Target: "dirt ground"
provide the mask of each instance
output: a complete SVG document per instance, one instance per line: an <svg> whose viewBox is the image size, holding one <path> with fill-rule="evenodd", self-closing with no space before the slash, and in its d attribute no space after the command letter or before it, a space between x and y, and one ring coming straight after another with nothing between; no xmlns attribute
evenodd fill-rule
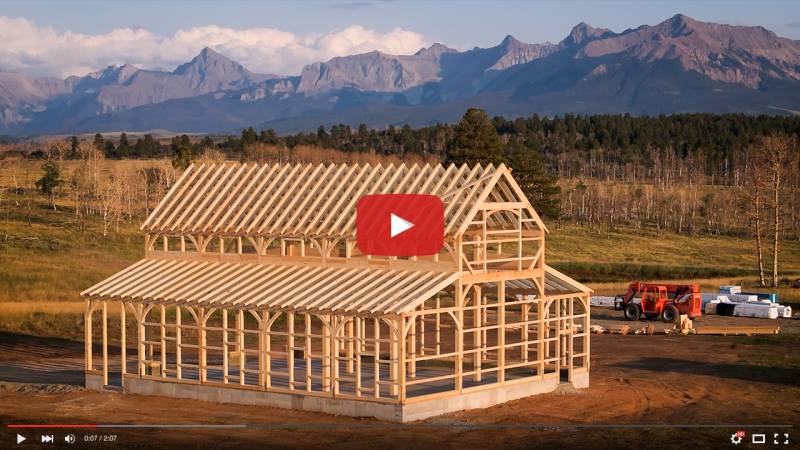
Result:
<svg viewBox="0 0 800 450"><path fill-rule="evenodd" d="M742 337L659 335L592 335L591 386L586 390L563 389L558 392L522 399L482 410L466 411L407 425L297 411L82 390L83 343L79 342L0 333L0 448L11 447L18 432L29 439L18 448L50 445L37 443L43 430L17 430L6 427L12 423L219 424L247 424L245 428L163 428L139 429L52 430L58 446L65 446L63 436L73 433L81 444L85 435L116 436L115 442L95 442L94 447L117 448L252 448L441 449L562 447L567 448L730 448L730 434L741 429L749 433L741 447L750 447L750 433L765 433L770 444L777 432L782 445L788 432L793 447L800 413L800 369L797 345L800 341L800 320L789 319L771 320L705 316L695 321L695 325L780 325L781 335ZM621 323L621 312L594 307L592 323L607 326ZM789 425L793 428L777 428L770 425ZM657 331L665 326L655 323Z"/></svg>

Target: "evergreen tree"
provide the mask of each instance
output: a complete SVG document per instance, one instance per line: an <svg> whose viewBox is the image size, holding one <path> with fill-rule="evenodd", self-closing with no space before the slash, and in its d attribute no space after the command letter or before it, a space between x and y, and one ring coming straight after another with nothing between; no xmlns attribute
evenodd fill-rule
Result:
<svg viewBox="0 0 800 450"><path fill-rule="evenodd" d="M116 155L121 158L129 157L131 152L131 148L128 139L127 134L123 132L120 136L120 140L116 150Z"/></svg>
<svg viewBox="0 0 800 450"><path fill-rule="evenodd" d="M94 139L93 143L96 149L100 151L104 151L105 149L105 144L104 139L101 133L96 133L94 137Z"/></svg>
<svg viewBox="0 0 800 450"><path fill-rule="evenodd" d="M173 138L171 144L171 149L173 153L172 165L177 169L185 170L191 162L192 156L192 151L191 142L188 136L184 134L183 136Z"/></svg>
<svg viewBox="0 0 800 450"><path fill-rule="evenodd" d="M260 134L260 141L266 144L274 145L278 144L279 139L274 129L270 129L262 130Z"/></svg>
<svg viewBox="0 0 800 450"><path fill-rule="evenodd" d="M47 195L50 206L54 209L56 209L55 202L55 194L57 187L61 184L59 168L55 161L49 160L42 165L43 176L35 182L35 184L43 194Z"/></svg>
<svg viewBox="0 0 800 450"><path fill-rule="evenodd" d="M253 127L249 127L243 130L241 140L244 145L250 144L254 144L257 140L257 135Z"/></svg>
<svg viewBox="0 0 800 450"><path fill-rule="evenodd" d="M329 136L324 126L320 125L317 131L317 137L319 145L324 146L328 146Z"/></svg>
<svg viewBox="0 0 800 450"><path fill-rule="evenodd" d="M455 128L455 135L447 153L447 160L458 165L463 164L471 165L492 163L497 164L503 161L502 148L502 143L492 121L482 109L470 108Z"/></svg>
<svg viewBox="0 0 800 450"><path fill-rule="evenodd" d="M68 158L75 158L78 156L78 152L80 143L78 137L73 135L70 139L70 149L68 153Z"/></svg>
<svg viewBox="0 0 800 450"><path fill-rule="evenodd" d="M556 218L561 214L558 196L561 191L556 177L548 173L545 160L537 149L520 141L514 141L506 148L506 158L513 171L513 176L529 200L540 215L550 218Z"/></svg>

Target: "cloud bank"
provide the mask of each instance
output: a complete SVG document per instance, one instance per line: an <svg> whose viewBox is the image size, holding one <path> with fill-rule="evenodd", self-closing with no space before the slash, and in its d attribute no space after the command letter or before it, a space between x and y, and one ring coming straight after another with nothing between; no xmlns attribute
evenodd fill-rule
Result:
<svg viewBox="0 0 800 450"><path fill-rule="evenodd" d="M274 28L235 29L213 25L178 30L172 36L159 36L143 28L118 28L107 33L94 35L58 30L48 26L40 26L27 19L0 16L0 70L23 72L30 75L64 77L71 75L84 75L113 64L118 65L128 63L143 68L170 70L194 57L202 48L208 46L239 62L252 71L260 73L298 75L303 65L318 61L324 61L333 57L376 50L396 54L407 54L415 52L429 43L421 34L400 28L383 33L357 25L325 33L316 33L299 36L290 32Z"/></svg>

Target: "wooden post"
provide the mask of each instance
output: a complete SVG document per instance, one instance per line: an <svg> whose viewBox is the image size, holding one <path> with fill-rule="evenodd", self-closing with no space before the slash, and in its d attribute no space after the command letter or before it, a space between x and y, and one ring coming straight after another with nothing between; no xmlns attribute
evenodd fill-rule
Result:
<svg viewBox="0 0 800 450"><path fill-rule="evenodd" d="M287 340L287 368L289 373L288 378L288 387L290 390L294 390L294 384L295 378L294 367L295 369L294 360L294 312L286 312L287 324L287 329L288 333Z"/></svg>
<svg viewBox="0 0 800 450"><path fill-rule="evenodd" d="M160 307L160 359L161 363L160 368L160 372L161 377L166 377L166 366L167 362L166 353L167 352L166 345L166 310L165 305L161 304Z"/></svg>
<svg viewBox="0 0 800 450"><path fill-rule="evenodd" d="M537 309L537 318L538 322L537 327L537 353L538 367L537 371L540 379L544 379L545 359L546 359L544 341L545 337L545 333L544 329L545 325L545 311L546 301L541 295L537 295L536 301Z"/></svg>
<svg viewBox="0 0 800 450"><path fill-rule="evenodd" d="M354 371L354 330L354 321L357 319L354 317L347 322L346 328L347 336L346 334L347 344L347 373L353 373Z"/></svg>
<svg viewBox="0 0 800 450"><path fill-rule="evenodd" d="M569 318L569 333L567 336L568 341L567 344L567 381L572 382L572 370L574 359L572 356L575 343L574 332L575 334L575 297L570 297L567 301L569 310L567 314Z"/></svg>
<svg viewBox="0 0 800 450"><path fill-rule="evenodd" d="M380 398L380 368L379 364L380 354L380 319L375 318L373 324L374 353L373 365L374 377L374 398Z"/></svg>
<svg viewBox="0 0 800 450"><path fill-rule="evenodd" d="M146 357L145 350L145 346L146 330L144 324L145 316L144 307L143 303L135 306L137 313L137 324L138 346L137 356L138 358L138 372L140 376L147 374L145 361Z"/></svg>
<svg viewBox="0 0 800 450"><path fill-rule="evenodd" d="M323 349L322 351L323 355L323 390L327 391L331 389L331 366L332 348L331 344L332 334L332 327L331 316L327 315L325 318L323 325L323 339L322 343Z"/></svg>
<svg viewBox="0 0 800 450"><path fill-rule="evenodd" d="M355 335L357 339L355 343L355 392L357 397L362 396L361 363L361 335L363 327L362 322L363 319L359 317L355 317Z"/></svg>
<svg viewBox="0 0 800 450"><path fill-rule="evenodd" d="M108 334L107 311L107 301L103 299L102 306L102 324L103 366L103 384L107 386L108 384Z"/></svg>
<svg viewBox="0 0 800 450"><path fill-rule="evenodd" d="M474 290L475 308L473 312L473 326L475 329L473 333L474 357L474 369L475 373L473 377L473 381L480 382L482 379L482 375L481 371L482 367L482 350L483 346L482 339L483 331L481 328L483 325L481 320L483 315L482 308L482 292L480 285L475 285Z"/></svg>
<svg viewBox="0 0 800 450"><path fill-rule="evenodd" d="M392 396L397 396L399 384L398 381L399 377L398 364L398 359L399 335L402 331L396 329L396 322L393 322L393 328L390 333L390 369L391 389L390 391Z"/></svg>
<svg viewBox="0 0 800 450"><path fill-rule="evenodd" d="M399 348L398 347L399 360L397 366L399 386L398 385L399 393L399 403L405 403L406 397L406 362L405 364L406 354L409 350L407 347L407 341L404 330L406 317L402 316L397 320L398 338L397 344Z"/></svg>
<svg viewBox="0 0 800 450"><path fill-rule="evenodd" d="M425 353L425 316L424 312L425 310L424 301L420 308L421 312L423 312L419 315L420 327L420 335L419 354L424 357Z"/></svg>
<svg viewBox="0 0 800 450"><path fill-rule="evenodd" d="M331 321L332 332L331 333L331 341L330 349L331 347L332 382L333 396L339 394L339 365L340 345L338 337L340 334L340 320L337 316L332 316Z"/></svg>
<svg viewBox="0 0 800 450"><path fill-rule="evenodd" d="M86 300L86 307L84 315L85 337L85 370L92 370L93 368L92 329L92 300Z"/></svg>
<svg viewBox="0 0 800 450"><path fill-rule="evenodd" d="M506 332L505 321L506 312L505 297L505 281L502 280L497 283L498 291L497 290L498 301L498 382L502 384L505 382L505 336Z"/></svg>
<svg viewBox="0 0 800 450"><path fill-rule="evenodd" d="M207 360L206 337L206 312L204 307L201 307L199 317L198 315L199 337L198 345L199 349L200 371L200 383L207 381Z"/></svg>
<svg viewBox="0 0 800 450"><path fill-rule="evenodd" d="M221 309L222 317L222 347L223 355L222 353L223 365L223 383L228 383L229 369L229 362L228 339L228 310L224 309ZM221 237L220 240L221 243Z"/></svg>
<svg viewBox="0 0 800 450"><path fill-rule="evenodd" d="M271 388L271 327L270 323L271 321L269 312L265 312L264 328L265 326L264 337L265 341L264 346L264 359L265 357L264 366L265 388ZM278 311L274 314L280 314Z"/></svg>
<svg viewBox="0 0 800 450"><path fill-rule="evenodd" d="M463 388L463 367L464 345L464 319L464 307L465 303L464 298L463 286L460 280L456 284L456 289L455 291L456 299L455 303L457 307L456 312L457 322L455 325L456 329L455 333L456 343L455 372L455 390L461 392Z"/></svg>
<svg viewBox="0 0 800 450"><path fill-rule="evenodd" d="M124 379L127 372L126 362L127 358L126 343L126 306L124 302L120 302L121 308L120 312L121 324L120 346L121 354L121 386L124 386Z"/></svg>
<svg viewBox="0 0 800 450"><path fill-rule="evenodd" d="M245 367L246 357L245 352L244 329L244 310L240 308L237 312L237 348L239 359L239 385L245 385L246 378Z"/></svg>
<svg viewBox="0 0 800 450"><path fill-rule="evenodd" d="M417 316L413 316L407 320L411 320L411 321L408 339L411 342L406 342L409 348L409 358L408 371L411 378L416 378L416 328Z"/></svg>
<svg viewBox="0 0 800 450"><path fill-rule="evenodd" d="M311 356L312 344L311 339L312 327L310 314L306 313L304 314L305 322L305 343L304 348L305 366L306 391L311 392L312 390L312 360Z"/></svg>
<svg viewBox="0 0 800 450"><path fill-rule="evenodd" d="M528 337L529 327L528 323L529 317L530 304L523 304L521 307L521 319L523 322L520 333L520 338L523 344L520 348L522 361L528 362ZM527 301L527 297L522 297L525 298Z"/></svg>
<svg viewBox="0 0 800 450"><path fill-rule="evenodd" d="M176 349L176 378L181 381L182 377L182 319L181 314L182 312L181 307L176 305L175 308L175 312L176 316L175 321L175 329L176 337L175 335Z"/></svg>
<svg viewBox="0 0 800 450"><path fill-rule="evenodd" d="M266 378L265 354L266 350L266 326L268 321L269 313L266 311L261 311L261 318L259 326L259 344L258 363L259 371L258 382L259 386L266 388L265 382Z"/></svg>
<svg viewBox="0 0 800 450"><path fill-rule="evenodd" d="M441 317L440 313L441 303L439 292L438 294L437 292L435 300L435 306L436 310L435 315L435 355L441 354Z"/></svg>

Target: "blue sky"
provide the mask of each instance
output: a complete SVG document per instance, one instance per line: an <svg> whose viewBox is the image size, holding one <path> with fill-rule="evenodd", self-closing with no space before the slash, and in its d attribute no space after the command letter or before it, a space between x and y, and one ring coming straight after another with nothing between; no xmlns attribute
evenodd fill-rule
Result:
<svg viewBox="0 0 800 450"><path fill-rule="evenodd" d="M4 1L0 6L0 15L25 17L59 29L93 33L107 32L119 26L142 26L160 34L170 34L177 29L211 24L240 28L269 26L303 34L310 32L323 32L356 24L384 31L397 27L413 30L453 46L485 46L495 44L508 33L528 42L559 41L578 22L584 21L595 26L620 31L643 24L655 24L679 12L700 20L746 25L762 25L785 37L800 39L800 1L591 1L357 1L215 1L205 0L183 1L41 1L24 1Z"/></svg>
<svg viewBox="0 0 800 450"><path fill-rule="evenodd" d="M375 49L409 53L417 50L414 46L439 42L460 49L495 45L508 33L525 42L559 41L580 21L618 31L644 24L654 24L680 12L699 20L742 25L761 25L785 37L800 39L800 1L619 1L613 2L557 1L437 1L261 1L43 1L29 0L0 2L0 16L9 19L23 19L27 22L0 23L15 42L35 48L25 58L0 53L0 69L60 75L76 73L102 65L128 62L150 67L167 69L199 50L203 38L198 29L207 34L211 25L225 29L229 40L207 38L211 46L233 54L261 71L296 72L305 64L345 52ZM41 46L46 46L52 41L52 60L65 52L73 54L73 61L39 61ZM93 47L83 44L96 35L108 48L105 53L84 57ZM229 30L278 30L284 34L267 33L257 38L251 32L244 41ZM39 28L47 28L50 41L18 38L21 33L45 35ZM252 52L234 44L237 40L253 46L270 47L270 52ZM150 53L139 51L126 39L141 40ZM196 31L189 42L175 34L180 30ZM10 45L0 29L0 39ZM147 36L136 35L146 30Z"/></svg>

